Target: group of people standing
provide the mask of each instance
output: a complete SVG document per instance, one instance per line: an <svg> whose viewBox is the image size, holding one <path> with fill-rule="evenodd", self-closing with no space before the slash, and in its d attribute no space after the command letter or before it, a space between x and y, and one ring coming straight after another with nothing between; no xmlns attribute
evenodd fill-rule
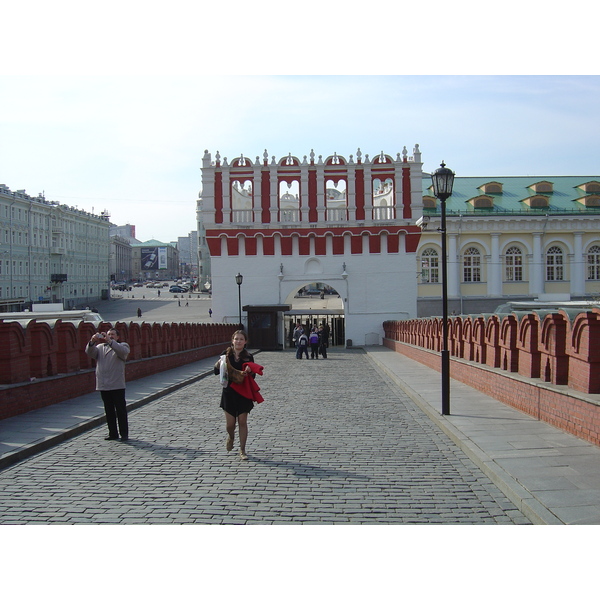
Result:
<svg viewBox="0 0 600 600"><path fill-rule="evenodd" d="M304 353L307 360L309 357L308 352L309 346L311 351L311 359L318 359L320 354L325 360L327 357L327 351L330 329L325 321L321 326L313 326L307 333L301 323L297 323L293 331L292 338L296 348L296 358L301 360Z"/></svg>

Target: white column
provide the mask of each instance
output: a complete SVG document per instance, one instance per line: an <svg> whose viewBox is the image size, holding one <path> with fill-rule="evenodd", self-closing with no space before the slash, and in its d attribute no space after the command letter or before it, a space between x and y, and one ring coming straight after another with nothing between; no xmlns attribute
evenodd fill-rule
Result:
<svg viewBox="0 0 600 600"><path fill-rule="evenodd" d="M447 234L447 239L448 243L447 252L448 267L447 271L448 275L448 296L456 298L460 296L460 269L457 245L458 236L455 234ZM441 264L440 266L440 274L441 272Z"/></svg>
<svg viewBox="0 0 600 600"><path fill-rule="evenodd" d="M349 165L347 169L347 199L348 221L354 221L356 217L356 208L355 185L356 170L354 165Z"/></svg>
<svg viewBox="0 0 600 600"><path fill-rule="evenodd" d="M529 293L536 296L544 292L544 283L545 279L544 274L544 262L542 252L542 232L535 232L532 234L533 238L533 251L529 267Z"/></svg>
<svg viewBox="0 0 600 600"><path fill-rule="evenodd" d="M571 295L581 295L585 293L585 257L583 253L583 232L574 232L574 252L570 267L570 289Z"/></svg>
<svg viewBox="0 0 600 600"><path fill-rule="evenodd" d="M502 268L499 250L499 233L491 233L491 253L487 270L487 295L493 297L502 295Z"/></svg>

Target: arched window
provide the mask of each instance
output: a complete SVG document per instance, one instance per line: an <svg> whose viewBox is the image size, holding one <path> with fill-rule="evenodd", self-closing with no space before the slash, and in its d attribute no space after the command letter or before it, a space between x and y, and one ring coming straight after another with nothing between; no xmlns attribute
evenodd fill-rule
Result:
<svg viewBox="0 0 600 600"><path fill-rule="evenodd" d="M437 251L433 249L429 248L424 250L421 256L421 279L422 283L439 283L439 260Z"/></svg>
<svg viewBox="0 0 600 600"><path fill-rule="evenodd" d="M467 283L472 282L481 282L481 256L479 250L473 247L469 247L465 252L463 256L463 281Z"/></svg>
<svg viewBox="0 0 600 600"><path fill-rule="evenodd" d="M596 245L590 248L588 252L587 259L587 280L600 280L600 246Z"/></svg>
<svg viewBox="0 0 600 600"><path fill-rule="evenodd" d="M509 282L517 282L523 281L523 259L521 250L517 247L513 246L513 247L508 248L505 254L505 280Z"/></svg>
<svg viewBox="0 0 600 600"><path fill-rule="evenodd" d="M556 246L551 246L546 253L546 281L563 281L564 278L563 253L560 247Z"/></svg>
<svg viewBox="0 0 600 600"><path fill-rule="evenodd" d="M372 180L373 188L373 220L392 220L394 217L394 183L392 179L388 178L382 181L381 179L377 178Z"/></svg>

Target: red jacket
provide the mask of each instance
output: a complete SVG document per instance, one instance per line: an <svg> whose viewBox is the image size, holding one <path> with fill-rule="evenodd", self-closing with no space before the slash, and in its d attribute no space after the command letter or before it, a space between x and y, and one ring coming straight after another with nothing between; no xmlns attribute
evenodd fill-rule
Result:
<svg viewBox="0 0 600 600"><path fill-rule="evenodd" d="M258 403L262 403L264 399L259 392L260 388L253 377L249 375L245 377L243 383L230 383L230 387L246 398ZM257 374L262 376L264 367L253 362L243 363L242 370L243 372L247 366L251 369L252 373Z"/></svg>

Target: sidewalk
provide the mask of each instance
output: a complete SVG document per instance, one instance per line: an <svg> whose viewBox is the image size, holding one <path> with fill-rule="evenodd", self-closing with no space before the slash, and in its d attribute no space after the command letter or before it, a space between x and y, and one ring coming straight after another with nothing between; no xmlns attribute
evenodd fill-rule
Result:
<svg viewBox="0 0 600 600"><path fill-rule="evenodd" d="M600 524L600 448L534 419L456 381L451 380L451 416L440 415L440 377L438 373L386 348L373 346L365 349L366 358L389 380L390 385L400 388L492 481L534 524ZM0 421L0 470L104 423L104 412L99 393L89 394L19 416ZM130 411L211 374L215 357L128 383L127 396Z"/></svg>
<svg viewBox="0 0 600 600"><path fill-rule="evenodd" d="M600 448L533 418L455 380L451 380L450 416L441 416L441 377L439 373L384 347L368 347L367 354L463 451L534 524L600 524Z"/></svg>

